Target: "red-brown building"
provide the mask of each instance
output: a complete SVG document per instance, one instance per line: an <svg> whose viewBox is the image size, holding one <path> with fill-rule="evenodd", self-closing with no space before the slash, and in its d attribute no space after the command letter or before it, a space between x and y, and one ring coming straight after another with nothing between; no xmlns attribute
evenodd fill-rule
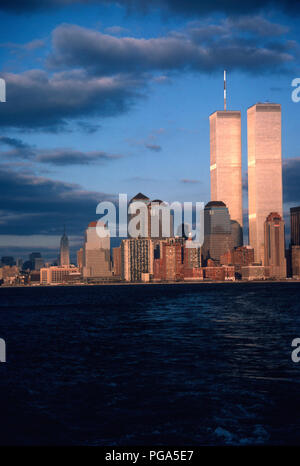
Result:
<svg viewBox="0 0 300 466"><path fill-rule="evenodd" d="M114 276L119 277L121 278L122 272L121 252L121 246L118 247L114 248L113 247L112 253L113 251L113 268Z"/></svg>

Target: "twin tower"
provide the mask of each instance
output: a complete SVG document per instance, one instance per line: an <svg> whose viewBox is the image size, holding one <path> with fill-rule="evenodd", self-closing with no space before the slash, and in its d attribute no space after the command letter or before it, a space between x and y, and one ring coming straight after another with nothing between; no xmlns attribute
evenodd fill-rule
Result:
<svg viewBox="0 0 300 466"><path fill-rule="evenodd" d="M272 103L258 103L247 110L248 156L248 205L249 227L249 243L254 249L255 261L264 264L264 224L267 216L272 212L277 212L282 218L282 164L281 141L281 105ZM210 164L211 186L211 200L224 202L228 208L231 219L237 221L243 227L242 184L241 129L241 111L226 111L226 99L224 110L214 112L210 117Z"/></svg>

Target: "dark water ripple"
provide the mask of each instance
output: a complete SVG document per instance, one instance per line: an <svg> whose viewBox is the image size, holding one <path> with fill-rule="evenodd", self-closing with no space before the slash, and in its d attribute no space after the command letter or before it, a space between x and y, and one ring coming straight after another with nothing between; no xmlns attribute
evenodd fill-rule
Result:
<svg viewBox="0 0 300 466"><path fill-rule="evenodd" d="M0 365L0 444L160 445L167 444L195 445L242 444L300 444L300 364L291 362L291 340L300 336L300 283L267 284L217 284L74 287L0 289L0 336L6 340L8 362Z"/></svg>

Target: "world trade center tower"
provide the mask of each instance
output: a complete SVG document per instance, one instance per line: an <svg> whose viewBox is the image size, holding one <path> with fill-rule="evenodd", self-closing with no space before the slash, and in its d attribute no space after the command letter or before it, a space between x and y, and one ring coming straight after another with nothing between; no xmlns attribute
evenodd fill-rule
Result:
<svg viewBox="0 0 300 466"><path fill-rule="evenodd" d="M231 220L237 222L241 230L243 224L242 205L242 171L241 148L241 111L230 111L224 110L222 111L217 111L210 115L210 168L211 190L211 201L223 201L228 208Z"/></svg>
<svg viewBox="0 0 300 466"><path fill-rule="evenodd" d="M254 248L255 258L255 262L261 262L264 266L264 224L268 215L272 212L276 212L282 217L282 164L281 141L281 108L280 104L265 103L259 103L250 107L247 112L248 152L248 198L249 220L249 235L250 245Z"/></svg>

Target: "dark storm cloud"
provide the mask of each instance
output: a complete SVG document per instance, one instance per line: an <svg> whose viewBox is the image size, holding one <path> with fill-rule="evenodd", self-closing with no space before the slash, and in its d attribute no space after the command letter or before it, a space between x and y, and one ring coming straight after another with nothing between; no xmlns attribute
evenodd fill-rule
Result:
<svg viewBox="0 0 300 466"><path fill-rule="evenodd" d="M36 161L42 163L47 163L53 165L61 166L74 165L88 165L97 163L101 163L121 158L123 156L116 154L109 154L105 152L101 151L84 152L78 151L71 149L55 149L53 150L40 150L36 156Z"/></svg>
<svg viewBox="0 0 300 466"><path fill-rule="evenodd" d="M19 158L28 159L34 156L33 149L30 145L17 138L6 137L4 136L0 136L0 161L2 157L6 159ZM2 150L4 149L9 149L7 150Z"/></svg>
<svg viewBox="0 0 300 466"><path fill-rule="evenodd" d="M34 161L40 163L44 163L57 166L80 165L87 165L112 161L121 158L123 155L115 154L111 154L104 151L95 151L85 152L68 148L38 149L16 138L0 137L0 160L10 162L17 158L18 159L30 159L30 161ZM10 150L2 150L2 146L8 146Z"/></svg>
<svg viewBox="0 0 300 466"><path fill-rule="evenodd" d="M300 187L299 183L300 177L300 157L292 158L283 160L283 192L284 202L290 203L291 202L298 203L296 204L300 205Z"/></svg>
<svg viewBox="0 0 300 466"><path fill-rule="evenodd" d="M200 72L212 72L226 67L247 72L269 72L283 69L294 60L293 51L296 43L292 42L286 43L283 50L281 42L273 40L271 47L258 35L245 38L239 32L242 27L239 21L227 20L217 25L209 25L189 27L180 34L176 33L164 37L145 39L129 37L116 37L75 25L64 24L57 27L53 32L52 36L53 50L48 59L48 65L53 68L83 68L93 75L110 75L118 73L145 73L159 71L167 72L188 70ZM273 36L277 35L281 26L262 20L267 23L269 29L265 35L269 38L274 27ZM251 29L249 23L247 29Z"/></svg>
<svg viewBox="0 0 300 466"><path fill-rule="evenodd" d="M108 194L85 191L78 185L53 180L38 176L20 174L0 166L0 191L1 201L0 212L1 234L23 235L36 234L61 234L61 227L64 223L68 225L68 233L73 234L80 234L91 220L96 219L96 206L102 200L112 200L113 196Z"/></svg>
<svg viewBox="0 0 300 466"><path fill-rule="evenodd" d="M0 106L0 126L11 127L20 127L25 129L40 128L65 129L69 120L89 116L107 117L126 112L132 105L138 97L138 88L142 83L132 77L124 76L118 76L98 78L88 78L84 71L80 70L58 73L49 76L44 70L31 70L19 74L5 73L0 74L6 80L7 88L7 102Z"/></svg>
<svg viewBox="0 0 300 466"><path fill-rule="evenodd" d="M272 7L280 9L289 14L293 14L298 13L298 6L299 4L297 0L254 0L250 2L244 2L240 0L214 0L210 1L190 0L95 0L0 0L0 9L11 12L20 13L38 10L45 10L51 8L76 4L89 4L108 5L112 4L124 6L128 12L138 12L145 13L152 9L159 9L163 12L170 13L177 15L202 15L214 12L223 12L228 14L237 13L246 13Z"/></svg>
<svg viewBox="0 0 300 466"><path fill-rule="evenodd" d="M129 37L117 37L75 25L62 24L53 30L52 37L52 51L47 59L48 71L34 69L17 74L11 73L0 74L7 81L7 102L0 106L0 126L18 128L29 131L37 128L54 132L70 130L68 125L72 119L86 132L95 132L97 127L82 123L85 118L96 117L101 118L119 115L126 112L143 96L145 97L148 83L163 76L165 82L172 73L185 72L214 72L225 68L251 73L266 73L291 70L296 60L297 44L293 41L282 42L278 38L284 27L261 18L236 18L221 19L217 25L195 22L189 24L181 31L173 32L163 37L146 39ZM248 31L247 37L241 31Z"/></svg>

